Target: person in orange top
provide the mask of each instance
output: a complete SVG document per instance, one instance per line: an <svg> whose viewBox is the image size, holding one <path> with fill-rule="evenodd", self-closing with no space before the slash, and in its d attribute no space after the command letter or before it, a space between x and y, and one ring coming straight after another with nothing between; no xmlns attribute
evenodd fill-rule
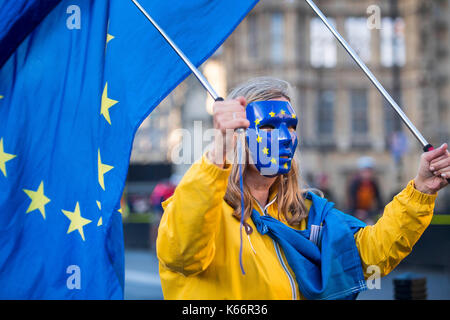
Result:
<svg viewBox="0 0 450 320"><path fill-rule="evenodd" d="M361 157L358 161L358 171L350 185L348 190L349 206L350 213L359 219L371 224L376 220L375 217L384 206L382 200L379 185L374 172L374 160L370 157Z"/></svg>
<svg viewBox="0 0 450 320"><path fill-rule="evenodd" d="M319 224L310 224L317 217L310 214L318 212L317 202L328 204L326 200L312 194L301 185L296 160L291 155L275 157L275 164L284 163L269 174L263 174L259 163L247 161L243 171L245 208L241 207L241 198L239 186L239 166L230 162L227 155L236 153L235 136L225 134L231 130L259 126L258 138L273 132L277 122L271 122L270 117L279 117L278 122L285 138L290 136L292 140L284 139L283 145L290 148L296 138L296 128L291 120L298 117L289 111L290 122L284 122L286 113L268 113L264 128L261 119L250 114L266 111L258 109L249 110L251 103L259 101L274 101L288 104L291 100L288 83L274 78L257 78L243 84L231 92L228 100L214 103L214 126L217 130L213 148L191 166L177 187L173 196L163 203L164 212L159 229L157 243L157 254L160 264L160 278L165 299L282 299L339 298L343 295L305 295L306 285L317 270L324 276L327 270L316 259L326 259L325 252L332 256L331 263L339 262L334 267L342 268L340 273L333 273L333 277L323 277L326 281L342 287L343 292L354 293L362 290L363 285L355 291L346 285L346 261L356 258L360 270L356 270L364 279L371 275L372 266L377 266L382 277L392 271L409 253L431 221L437 192L448 184L445 178L450 176L449 156L446 144L435 150L421 155L417 175L384 209L384 214L374 226L359 226L356 219L332 209ZM355 227L345 239L349 251L337 254L326 247L339 248L339 240L329 243L334 230L345 227L347 221ZM245 270L245 276L240 269L240 216L243 209L245 219L245 230L242 246L242 259ZM291 241L298 235L299 251L291 250L296 243ZM283 239L285 233L295 235L290 239ZM249 144L246 151L253 157L252 148ZM346 221L341 225L337 223L329 225L331 221ZM290 169L284 168L288 161ZM297 270L311 270L301 273ZM306 264L309 269L302 269Z"/></svg>

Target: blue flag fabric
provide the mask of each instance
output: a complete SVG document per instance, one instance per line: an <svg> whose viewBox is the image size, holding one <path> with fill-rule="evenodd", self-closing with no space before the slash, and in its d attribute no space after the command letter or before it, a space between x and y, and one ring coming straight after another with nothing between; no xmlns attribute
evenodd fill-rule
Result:
<svg viewBox="0 0 450 320"><path fill-rule="evenodd" d="M1 18L0 23L0 68L26 37L61 0L35 0L31 1L27 0L0 0L0 6L1 10L0 15Z"/></svg>
<svg viewBox="0 0 450 320"><path fill-rule="evenodd" d="M301 231L293 229L272 217L267 215L262 216L254 209L251 217L260 234L267 234L281 246L288 262L295 275L300 292L308 299L312 300L325 299L329 300L346 299L356 299L358 293L367 289L363 273L361 262L354 238L354 234L361 228L365 227L365 223L334 208L334 204L308 191L306 198L313 201L308 216L307 228Z"/></svg>
<svg viewBox="0 0 450 320"><path fill-rule="evenodd" d="M51 10L37 27L29 33L0 69L0 299L122 299L124 292L124 250L120 201L127 173L134 134L140 124L165 96L189 74L188 69L131 1L81 0L63 0ZM256 1L230 0L225 1L199 0L140 0L143 6L197 66L207 59L221 44L256 3ZM16 19L15 27L26 33L26 19ZM0 22L8 14L0 7ZM24 1L9 1L9 9L16 3L20 6ZM28 10L16 10L17 14L31 14ZM27 1L31 8L40 1Z"/></svg>

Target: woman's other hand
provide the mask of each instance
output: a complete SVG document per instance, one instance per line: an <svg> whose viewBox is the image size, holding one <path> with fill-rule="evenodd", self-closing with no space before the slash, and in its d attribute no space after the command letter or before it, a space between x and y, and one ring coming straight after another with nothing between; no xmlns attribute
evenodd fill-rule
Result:
<svg viewBox="0 0 450 320"><path fill-rule="evenodd" d="M424 193L430 194L434 194L449 184L446 180L450 178L450 155L447 149L448 148L447 144L444 144L437 149L422 154L417 175L414 180L415 186L416 189Z"/></svg>

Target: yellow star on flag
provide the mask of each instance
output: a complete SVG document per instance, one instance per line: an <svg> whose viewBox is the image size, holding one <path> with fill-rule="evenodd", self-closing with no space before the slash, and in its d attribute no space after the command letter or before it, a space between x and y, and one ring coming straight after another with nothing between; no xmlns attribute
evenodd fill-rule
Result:
<svg viewBox="0 0 450 320"><path fill-rule="evenodd" d="M114 37L113 35L112 37L112 35L108 33L109 30L110 20L108 20L107 31L108 29L107 33L106 43L105 48L109 41L110 41L115 38Z"/></svg>
<svg viewBox="0 0 450 320"><path fill-rule="evenodd" d="M117 103L118 103L118 101L108 98L107 93L107 83L106 83L103 91L101 105L101 110L100 114L103 115L107 122L111 125L110 115L109 113L109 109Z"/></svg>
<svg viewBox="0 0 450 320"><path fill-rule="evenodd" d="M23 190L28 196L31 200L31 203L28 208L26 212L27 213L31 212L35 210L39 210L43 218L45 219L45 205L50 202L50 199L45 196L44 191L44 183L42 180L40 184L36 191L24 189Z"/></svg>
<svg viewBox="0 0 450 320"><path fill-rule="evenodd" d="M259 125L261 120L259 119L257 119L253 122L255 122L255 125Z"/></svg>
<svg viewBox="0 0 450 320"><path fill-rule="evenodd" d="M272 158L271 161L274 165L275 164L277 163L275 158Z"/></svg>
<svg viewBox="0 0 450 320"><path fill-rule="evenodd" d="M296 119L296 114L292 114L292 118Z"/></svg>
<svg viewBox="0 0 450 320"><path fill-rule="evenodd" d="M0 139L0 169L5 177L7 177L6 166L6 162L16 157L16 155L6 153L5 151L4 153L3 139L4 138Z"/></svg>
<svg viewBox="0 0 450 320"><path fill-rule="evenodd" d="M273 111L268 114L272 117L276 116L275 115L275 113Z"/></svg>
<svg viewBox="0 0 450 320"><path fill-rule="evenodd" d="M262 139L262 137L258 135L257 139L256 139L258 143L261 143Z"/></svg>
<svg viewBox="0 0 450 320"><path fill-rule="evenodd" d="M0 99L3 99L5 97L2 95L0 95Z"/></svg>
<svg viewBox="0 0 450 320"><path fill-rule="evenodd" d="M66 217L70 220L70 224L67 233L68 234L74 231L74 230L78 230L84 242L85 240L83 229L84 226L92 222L91 220L83 218L80 212L79 204L77 201L75 209L73 212L62 210L62 211Z"/></svg>
<svg viewBox="0 0 450 320"><path fill-rule="evenodd" d="M285 110L281 110L281 114L284 115L286 114Z"/></svg>
<svg viewBox="0 0 450 320"><path fill-rule="evenodd" d="M103 190L105 190L104 179L104 174L108 172L114 168L115 167L105 164L102 163L101 160L100 150L98 150L98 181Z"/></svg>
<svg viewBox="0 0 450 320"><path fill-rule="evenodd" d="M114 40L114 36L113 36L108 33L107 35L106 44L108 44L108 42L112 40L113 38Z"/></svg>
<svg viewBox="0 0 450 320"><path fill-rule="evenodd" d="M262 152L267 155L268 155L269 151L270 150L266 147L264 148L263 148Z"/></svg>

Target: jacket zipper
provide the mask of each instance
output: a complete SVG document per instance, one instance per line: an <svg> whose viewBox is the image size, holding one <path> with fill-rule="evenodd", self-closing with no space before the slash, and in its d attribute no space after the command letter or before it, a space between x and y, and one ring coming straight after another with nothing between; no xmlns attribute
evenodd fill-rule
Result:
<svg viewBox="0 0 450 320"><path fill-rule="evenodd" d="M292 300L297 300L296 286L295 283L294 279L286 265L283 259L281 254L281 250L278 243L276 243L276 241L272 239L272 241L274 245L275 250L277 254L278 259L280 262L288 277L290 283L292 294ZM272 201L267 204L263 210L261 206L256 200L260 209L263 213L264 215L268 215L266 209L276 200L276 196Z"/></svg>

